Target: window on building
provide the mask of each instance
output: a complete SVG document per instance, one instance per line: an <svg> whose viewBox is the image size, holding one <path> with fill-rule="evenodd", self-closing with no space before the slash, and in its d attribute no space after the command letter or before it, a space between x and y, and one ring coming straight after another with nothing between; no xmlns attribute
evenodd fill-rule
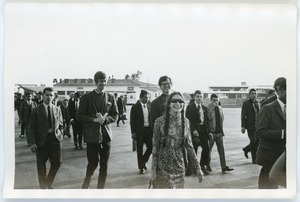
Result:
<svg viewBox="0 0 300 202"><path fill-rule="evenodd" d="M81 83L86 83L86 80L85 79L81 79Z"/></svg>
<svg viewBox="0 0 300 202"><path fill-rule="evenodd" d="M64 83L69 83L69 79L64 79Z"/></svg>
<svg viewBox="0 0 300 202"><path fill-rule="evenodd" d="M65 95L65 91L57 91L57 94L60 95Z"/></svg>

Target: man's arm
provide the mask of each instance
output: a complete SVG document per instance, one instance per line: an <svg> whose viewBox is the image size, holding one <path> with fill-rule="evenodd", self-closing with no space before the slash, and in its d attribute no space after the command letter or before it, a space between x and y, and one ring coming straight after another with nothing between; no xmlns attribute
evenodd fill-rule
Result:
<svg viewBox="0 0 300 202"><path fill-rule="evenodd" d="M80 101L80 104L77 111L76 117L78 120L79 121L85 123L89 122L93 122L96 117L96 114L92 115L89 115L88 112L89 103L89 99L92 99L88 97L88 94L84 95L83 95Z"/></svg>
<svg viewBox="0 0 300 202"><path fill-rule="evenodd" d="M116 121L117 118L119 113L118 112L117 105L114 97L112 96L110 96L111 106L105 106L108 108L107 115L105 118L104 124L109 124Z"/></svg>

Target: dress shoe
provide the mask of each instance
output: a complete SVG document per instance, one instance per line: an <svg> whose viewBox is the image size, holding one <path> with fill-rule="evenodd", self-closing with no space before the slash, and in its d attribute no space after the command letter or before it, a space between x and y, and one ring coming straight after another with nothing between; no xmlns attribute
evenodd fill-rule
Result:
<svg viewBox="0 0 300 202"><path fill-rule="evenodd" d="M25 136L21 134L19 137L22 138L26 137Z"/></svg>
<svg viewBox="0 0 300 202"><path fill-rule="evenodd" d="M82 185L82 189L89 189L90 181L90 179L85 178L83 184Z"/></svg>
<svg viewBox="0 0 300 202"><path fill-rule="evenodd" d="M139 175L140 174L145 174L145 170L144 169L140 169Z"/></svg>
<svg viewBox="0 0 300 202"><path fill-rule="evenodd" d="M51 185L49 185L48 184L47 189L53 189L55 188Z"/></svg>
<svg viewBox="0 0 300 202"><path fill-rule="evenodd" d="M208 166L207 164L206 169L208 172L212 172L211 166L209 164Z"/></svg>
<svg viewBox="0 0 300 202"><path fill-rule="evenodd" d="M248 153L245 148L243 148L244 154L244 155L248 160Z"/></svg>
<svg viewBox="0 0 300 202"><path fill-rule="evenodd" d="M75 150L78 150L78 146L76 144L75 146Z"/></svg>
<svg viewBox="0 0 300 202"><path fill-rule="evenodd" d="M235 169L231 168L228 168L230 167L226 166L222 168L222 173L225 173L225 171L231 171Z"/></svg>
<svg viewBox="0 0 300 202"><path fill-rule="evenodd" d="M201 169L204 175L209 175L209 173L205 167L201 167Z"/></svg>
<svg viewBox="0 0 300 202"><path fill-rule="evenodd" d="M118 127L120 127L118 123L117 126Z"/></svg>

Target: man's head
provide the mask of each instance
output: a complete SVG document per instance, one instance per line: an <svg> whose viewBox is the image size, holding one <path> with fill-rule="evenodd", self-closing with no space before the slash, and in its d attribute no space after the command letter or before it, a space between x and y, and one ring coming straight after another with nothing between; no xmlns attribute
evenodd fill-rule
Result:
<svg viewBox="0 0 300 202"><path fill-rule="evenodd" d="M278 92L280 85L283 80L287 80L283 77L281 77L277 78L274 82L274 89L278 95Z"/></svg>
<svg viewBox="0 0 300 202"><path fill-rule="evenodd" d="M255 100L257 96L257 94L256 89L253 88L249 90L249 99L251 99L252 101L256 101Z"/></svg>
<svg viewBox="0 0 300 202"><path fill-rule="evenodd" d="M268 92L268 97L270 97L274 95L275 94L275 90L274 89L270 89Z"/></svg>
<svg viewBox="0 0 300 202"><path fill-rule="evenodd" d="M42 95L42 92L40 90L38 93L37 91L36 97L39 99L41 99Z"/></svg>
<svg viewBox="0 0 300 202"><path fill-rule="evenodd" d="M144 104L148 102L149 97L149 93L146 91L145 90L141 90L140 97L140 101Z"/></svg>
<svg viewBox="0 0 300 202"><path fill-rule="evenodd" d="M49 87L45 87L47 88L44 88L43 93L43 100L46 105L50 104L53 98L54 94L53 89Z"/></svg>
<svg viewBox="0 0 300 202"><path fill-rule="evenodd" d="M94 78L95 83L97 87L97 91L102 92L107 83L106 78L106 74L103 72L101 71L99 71L95 73Z"/></svg>
<svg viewBox="0 0 300 202"><path fill-rule="evenodd" d="M72 99L74 98L74 92L72 92L69 94L69 98Z"/></svg>
<svg viewBox="0 0 300 202"><path fill-rule="evenodd" d="M170 88L171 90L172 82L172 81L170 77L166 76L162 76L162 78L161 76L158 82L159 85L161 90L162 90L163 94L169 94Z"/></svg>
<svg viewBox="0 0 300 202"><path fill-rule="evenodd" d="M117 95L119 94L115 93L114 94L115 99L119 96Z"/></svg>
<svg viewBox="0 0 300 202"><path fill-rule="evenodd" d="M80 97L80 93L76 92L75 94L74 92L74 100L76 100L77 101Z"/></svg>
<svg viewBox="0 0 300 202"><path fill-rule="evenodd" d="M196 90L194 94L194 99L197 104L201 104L203 101L203 96L201 91L200 90Z"/></svg>
<svg viewBox="0 0 300 202"><path fill-rule="evenodd" d="M25 95L25 99L28 101L30 101L32 99L32 95L30 93L26 93Z"/></svg>
<svg viewBox="0 0 300 202"><path fill-rule="evenodd" d="M55 92L54 95L54 99L57 99L58 97L58 93Z"/></svg>
<svg viewBox="0 0 300 202"><path fill-rule="evenodd" d="M211 102L211 104L212 102L214 106L217 106L219 104L219 100L218 95L214 94L212 94L210 98Z"/></svg>
<svg viewBox="0 0 300 202"><path fill-rule="evenodd" d="M278 97L282 102L286 104L286 79L283 79L278 86L278 91L277 89Z"/></svg>

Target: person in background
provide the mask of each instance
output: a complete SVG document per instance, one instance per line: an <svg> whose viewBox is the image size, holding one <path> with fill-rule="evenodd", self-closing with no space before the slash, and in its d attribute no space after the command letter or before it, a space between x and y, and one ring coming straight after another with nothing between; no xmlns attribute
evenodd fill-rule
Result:
<svg viewBox="0 0 300 202"><path fill-rule="evenodd" d="M161 76L158 82L158 84L162 92L162 94L154 100L153 101L151 104L150 109L150 124L152 131L154 127L154 123L157 118L163 115L166 111L166 105L169 94L171 89L172 83L172 81L170 77L166 76Z"/></svg>
<svg viewBox="0 0 300 202"><path fill-rule="evenodd" d="M68 106L69 116L71 120L71 122L70 120L72 126L73 132L74 145L76 150L79 149L83 149L82 145L83 139L83 126L81 122L78 119L76 115L76 114L78 111L80 104L80 95L77 91L74 95L74 100L70 102L70 105Z"/></svg>
<svg viewBox="0 0 300 202"><path fill-rule="evenodd" d="M57 172L59 169L62 161L61 148L61 143L63 139L62 128L63 130L62 116L60 108L52 104L53 90L52 88L46 87L43 91L43 102L44 103L33 109L30 119L29 130L31 148L31 152L36 153L37 170L38 174L39 185L41 189L53 189L52 185ZM47 173L46 165L49 159L50 164L50 168L48 174Z"/></svg>
<svg viewBox="0 0 300 202"><path fill-rule="evenodd" d="M278 184L271 181L269 177L270 171L277 160L284 152L286 149L286 79L281 81L281 82L277 91L278 99L275 101L262 107L258 117L257 128L256 134L259 139L259 144L257 153L257 157L256 161L258 165L262 166L259 176L258 183L258 189L278 189Z"/></svg>
<svg viewBox="0 0 300 202"><path fill-rule="evenodd" d="M27 145L30 146L30 142L29 137L30 139L28 132L29 123L31 114L33 109L37 107L37 104L33 101L32 100L32 96L30 93L26 93L25 95L25 99L22 103L20 107L20 119L22 130L20 130L24 133L21 133L20 137L23 138L25 137L24 134L25 133L27 140Z"/></svg>
<svg viewBox="0 0 300 202"><path fill-rule="evenodd" d="M191 103L187 106L186 111L186 116L189 120L193 146L197 155L198 147L199 145L202 148L200 162L201 169L204 174L204 175L208 175L211 170L209 163L210 151L209 145L208 128L208 124L207 107L202 104L203 102L203 95L201 91L200 90L196 90L194 94L194 103ZM188 163L186 175L188 176L194 173L196 171L192 169Z"/></svg>
<svg viewBox="0 0 300 202"><path fill-rule="evenodd" d="M208 121L209 127L210 151L210 155L208 167L212 167L210 165L212 146L213 147L214 143L216 143L217 147L218 155L219 153L220 162L222 173L224 173L227 171L232 171L233 169L234 168L230 168L226 165L225 152L223 140L224 132L223 127L224 115L222 107L219 104L219 99L217 95L216 94L212 94L210 98L211 102L207 107L208 111Z"/></svg>
<svg viewBox="0 0 300 202"><path fill-rule="evenodd" d="M123 96L121 95L117 100L117 105L119 114L117 122L117 127L119 127L119 123L122 119L122 123L125 124L123 114L125 110L124 111L124 107Z"/></svg>
<svg viewBox="0 0 300 202"><path fill-rule="evenodd" d="M141 90L140 96L140 100L138 100L136 104L132 106L130 114L130 122L132 138L137 141L137 153L138 167L140 171L139 174L144 174L147 169L146 164L152 152L152 136L153 138L152 132L150 126L150 118L149 107L147 104L149 98L149 94L146 90ZM144 153L143 151L143 147L145 143L147 149Z"/></svg>
<svg viewBox="0 0 300 202"><path fill-rule="evenodd" d="M172 92L168 98L167 102L167 106L165 114L157 119L156 120L154 125L152 169L152 173L150 182L153 186L153 188L167 188L171 189L176 188L184 188L184 184L185 166L184 161L185 149L193 168L197 171L198 180L202 183L202 174L192 143L190 133L189 121L184 115L184 103L183 96L178 92Z"/></svg>
<svg viewBox="0 0 300 202"><path fill-rule="evenodd" d="M77 115L78 120L85 124L85 137L87 148L87 154L88 164L86 170L86 174L81 188L85 189L89 188L92 176L100 160L100 167L97 186L98 189L103 189L106 181L108 166L108 162L110 154L112 136L111 123L115 122L117 118L118 114L118 110L116 104L115 97L104 91L104 89L107 83L106 74L101 71L97 71L94 76L94 80L96 85L96 89L91 92L86 94L82 96L80 105L78 110Z"/></svg>
<svg viewBox="0 0 300 202"><path fill-rule="evenodd" d="M284 77L280 77L278 78L274 81L274 86L275 94L272 95L274 96L271 96L267 99L261 103L261 108L265 105L275 101L277 100L278 91L280 86L280 83L284 80L286 79Z"/></svg>
<svg viewBox="0 0 300 202"><path fill-rule="evenodd" d="M259 109L258 101L256 100L257 94L256 90L252 88L249 92L249 99L243 102L241 113L241 132L244 134L246 130L247 130L249 141L250 139L250 144L249 144L242 149L246 158L248 158L248 152L252 151L251 152L252 159L252 163L255 164L256 154L258 143L258 141L255 135L257 118L258 117Z"/></svg>
<svg viewBox="0 0 300 202"><path fill-rule="evenodd" d="M266 104L268 103L265 101L271 98L274 99L272 98L274 95L276 99L275 89L274 91L274 89L270 89L268 92L268 93L267 97L260 101L260 108ZM272 100L274 101L276 100Z"/></svg>

